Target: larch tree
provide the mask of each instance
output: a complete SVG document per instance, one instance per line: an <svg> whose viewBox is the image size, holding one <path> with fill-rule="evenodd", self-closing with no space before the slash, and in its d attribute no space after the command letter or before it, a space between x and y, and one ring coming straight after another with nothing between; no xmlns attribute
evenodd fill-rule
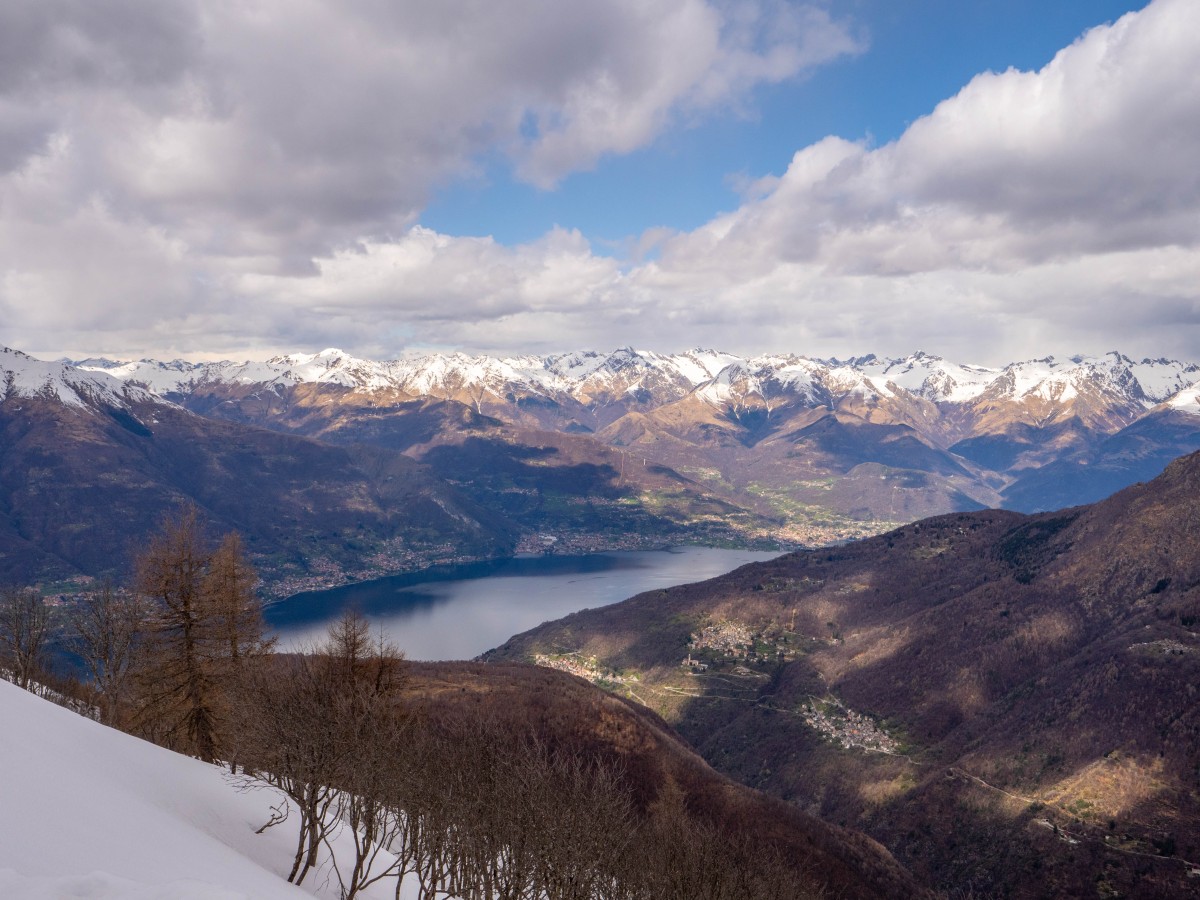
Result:
<svg viewBox="0 0 1200 900"><path fill-rule="evenodd" d="M261 604L254 590L258 579L235 532L227 535L215 552L207 548L196 507L188 505L165 523L136 563L136 590L148 607L145 647L140 672L142 725L151 737L188 749L204 759L214 761L219 751L232 752L231 762L236 765L237 746L221 746L226 735L222 727L237 699L245 661L268 653L273 643L265 638Z"/></svg>
<svg viewBox="0 0 1200 900"><path fill-rule="evenodd" d="M204 613L211 621L213 646L209 658L218 698L218 714L223 721L229 719L246 688L247 666L270 652L276 642L266 637L261 602L255 590L259 578L245 555L241 538L235 531L227 534L209 559L202 585ZM226 731L223 749L232 772L236 774L241 748L238 729Z"/></svg>
<svg viewBox="0 0 1200 900"><path fill-rule="evenodd" d="M183 738L188 748L207 761L215 761L217 750L217 714L212 662L218 639L217 624L207 608L204 581L209 557L204 551L196 507L189 506L167 521L137 562L136 589L150 604L147 652L141 672L145 723L157 738L176 744Z"/></svg>
<svg viewBox="0 0 1200 900"><path fill-rule="evenodd" d="M246 557L240 534L231 531L225 536L217 549L210 557L204 581L206 611L215 619L216 637L222 644L222 655L231 673L236 676L246 658L260 655L273 649L274 641L266 638L261 603L255 590L259 578Z"/></svg>

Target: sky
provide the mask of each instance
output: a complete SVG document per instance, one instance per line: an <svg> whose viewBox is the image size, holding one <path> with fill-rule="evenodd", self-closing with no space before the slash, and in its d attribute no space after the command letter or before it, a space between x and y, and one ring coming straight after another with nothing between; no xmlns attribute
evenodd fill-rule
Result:
<svg viewBox="0 0 1200 900"><path fill-rule="evenodd" d="M668 352L706 346L742 354L905 355L918 349L977 364L1108 351L1200 361L1200 11L1197 0L911 0L572 0L393 2L386 0L9 0L0 6L0 344L50 357L245 359L334 347L376 360L432 350L517 354L631 346Z"/></svg>

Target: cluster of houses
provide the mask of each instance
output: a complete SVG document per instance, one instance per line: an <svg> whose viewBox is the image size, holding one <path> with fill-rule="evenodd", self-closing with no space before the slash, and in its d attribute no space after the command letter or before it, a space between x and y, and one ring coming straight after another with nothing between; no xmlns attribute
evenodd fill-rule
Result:
<svg viewBox="0 0 1200 900"><path fill-rule="evenodd" d="M1167 655L1182 655L1197 652L1200 648L1195 647L1174 639L1162 639L1155 641L1134 644L1128 649Z"/></svg>
<svg viewBox="0 0 1200 900"><path fill-rule="evenodd" d="M322 590L350 583L369 580L406 572L412 572L439 565L460 565L481 559L477 554L464 553L461 548L452 543L414 547L409 546L400 538L384 542L376 552L359 557L357 566L349 566L328 557L311 557L306 560L307 571L303 574L286 574L270 573L275 576L264 580L263 593L270 599L280 599L304 591Z"/></svg>
<svg viewBox="0 0 1200 900"><path fill-rule="evenodd" d="M848 708L836 700L814 700L805 705L800 712L804 721L829 740L847 749L855 747L877 752L894 753L899 750L899 743L885 732L869 717Z"/></svg>
<svg viewBox="0 0 1200 900"><path fill-rule="evenodd" d="M699 672L706 671L711 665L734 661L742 663L772 662L794 656L796 651L796 645L789 645L782 626L769 626L765 629L755 630L743 623L728 621L720 621L704 626L699 633L693 633L690 637L687 657L680 662L683 667Z"/></svg>
<svg viewBox="0 0 1200 900"><path fill-rule="evenodd" d="M558 655L536 654L533 662L539 666L560 670L594 683L609 683L621 684L637 680L636 676L627 677L608 670L601 669L595 657L584 658L577 653Z"/></svg>

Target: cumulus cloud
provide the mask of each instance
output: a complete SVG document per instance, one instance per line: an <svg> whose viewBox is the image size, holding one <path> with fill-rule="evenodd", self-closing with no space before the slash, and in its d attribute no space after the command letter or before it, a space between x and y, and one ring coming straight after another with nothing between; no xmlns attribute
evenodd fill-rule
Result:
<svg viewBox="0 0 1200 900"><path fill-rule="evenodd" d="M5 258L0 308L24 328L9 338L47 345L50 326L68 329L78 306L126 320L158 308L162 322L183 314L221 316L241 278L339 273L338 255L356 246L376 246L406 232L436 187L473 170L486 155L507 155L519 176L545 188L602 158L645 146L670 125L736 108L756 85L784 80L862 47L845 26L820 9L773 0L514 0L502 4L303 0L226 3L219 0L16 0L0 5L0 230ZM318 296L326 289L311 282L304 287Z"/></svg>
<svg viewBox="0 0 1200 900"><path fill-rule="evenodd" d="M701 257L713 264L714 252L818 263L832 271L849 274L901 274L946 268L1002 271L1065 256L1194 243L1200 238L1200 170L1194 164L1200 144L1200 70L1193 64L1199 50L1200 7L1186 0L1163 0L1140 13L1088 33L1039 72L985 73L910 127L898 141L877 149L832 137L797 152L787 172L764 197L678 241L672 251L680 262Z"/></svg>
<svg viewBox="0 0 1200 900"><path fill-rule="evenodd" d="M455 5L354 3L159 4L151 49L83 15L90 5L59 0L55 15L36 13L51 3L7 6L26 15L18 54L0 62L0 244L6 248L0 306L12 342L29 347L94 349L248 353L339 344L365 355L388 356L411 344L515 352L635 343L665 349L704 344L745 352L769 349L829 355L926 349L990 364L1025 355L1112 349L1197 358L1200 288L1200 6L1191 0L1163 0L1082 36L1039 72L983 73L884 147L833 136L798 150L786 172L748 182L741 206L688 233L652 232L630 241L626 258L602 256L576 231L555 228L538 241L510 248L488 238L443 235L412 225L431 184L469 170L482 153L502 151L522 177L544 186L609 154L627 152L691 117L736 109L755 85L784 79L860 47L849 29L821 9L768 0L551 3L535 0L463 12Z"/></svg>
<svg viewBox="0 0 1200 900"><path fill-rule="evenodd" d="M651 141L674 116L734 103L756 84L780 80L859 48L846 30L823 13L744 2L728 13L702 0L582 0L568 4L540 0L481 5L460 0L430 4L345 0L261 0L247 4L197 0L124 0L101 4L77 0L18 0L0 7L0 161L14 175L57 138L56 173L74 186L76 202L102 195L120 215L175 229L195 252L280 256L302 261L352 240L396 231L411 223L437 183L469 169L479 154L500 148L529 180L547 185L609 153L627 152ZM791 20L787 40L767 25Z"/></svg>
<svg viewBox="0 0 1200 900"><path fill-rule="evenodd" d="M574 169L591 165L602 153L634 150L658 133L670 116L691 116L717 105L738 104L752 86L783 81L810 67L862 50L861 43L825 10L778 1L725 3L715 7L700 3L679 3L664 11L634 1L630 6L638 22L616 55L589 61L592 76L557 93L547 107L532 110L532 136L525 142L519 168L525 178L547 187Z"/></svg>
<svg viewBox="0 0 1200 900"><path fill-rule="evenodd" d="M984 73L909 128L897 141L879 148L831 137L798 152L785 174L737 210L663 244L660 260L637 274L652 289L694 299L721 298L745 311L788 308L829 345L840 331L896 349L941 338L943 347L982 348L993 358L1020 352L1032 339L1060 351L1119 342L1195 356L1200 349L1179 324L1199 325L1196 280L1200 234L1200 93L1200 6L1186 0L1160 0L1146 9L1084 35L1039 72Z"/></svg>

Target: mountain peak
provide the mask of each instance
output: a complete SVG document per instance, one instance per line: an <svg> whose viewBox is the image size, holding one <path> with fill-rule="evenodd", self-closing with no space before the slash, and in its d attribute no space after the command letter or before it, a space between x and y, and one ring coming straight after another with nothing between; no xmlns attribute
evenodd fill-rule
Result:
<svg viewBox="0 0 1200 900"><path fill-rule="evenodd" d="M676 354L639 350L630 345L606 351L586 349L547 356L505 357L473 356L460 351L415 356L388 363L359 359L336 347L276 357L265 362L184 363L87 361L87 371L143 385L160 394L187 393L197 385L242 384L335 384L359 392L390 390L409 395L461 399L465 390L472 405L510 403L513 397L536 395L553 404L581 402L591 410L600 404L636 402L641 408L673 402L701 389L705 402L723 404L747 391L789 396L802 403L826 403L830 398L854 396L963 406L976 403L986 394L990 404L1048 403L1069 412L1081 395L1119 406L1124 422L1134 411L1158 406L1200 379L1200 365L1148 359L1136 364L1116 350L1099 357L1080 355L1060 360L1050 356L1011 363L1001 368L958 364L919 348L904 358L883 358L873 353L842 360L773 353L747 357L701 348ZM714 383L734 388L734 393L703 387ZM1177 408L1190 408L1185 398Z"/></svg>
<svg viewBox="0 0 1200 900"><path fill-rule="evenodd" d="M54 400L66 406L83 409L128 408L128 400L150 400L150 395L112 375L101 371L82 369L61 361L49 362L40 360L20 351L5 347L0 350L0 400L12 397L40 398Z"/></svg>

